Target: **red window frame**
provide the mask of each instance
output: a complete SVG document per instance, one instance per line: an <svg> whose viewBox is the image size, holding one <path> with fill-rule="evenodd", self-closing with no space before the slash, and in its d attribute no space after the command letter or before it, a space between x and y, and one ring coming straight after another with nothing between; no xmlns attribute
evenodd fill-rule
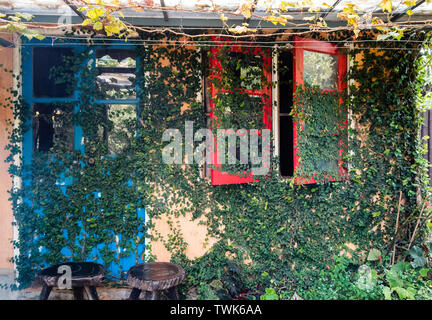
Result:
<svg viewBox="0 0 432 320"><path fill-rule="evenodd" d="M211 55L209 60L210 70L210 77L220 77L211 70L222 70L222 66L221 62L218 58L220 51L225 45L229 45L229 51L262 56L263 62L263 83L268 83L260 90L244 89L238 88L250 95L261 96L263 104L263 122L266 129L272 129L272 116L271 77L271 50L255 47L253 43L241 42L243 43L233 42L232 40L220 37L212 37L213 42L217 44L210 49ZM211 185L221 185L246 183L260 181L250 172L240 172L237 174L230 174L223 171L220 162L215 140L213 144L214 148L212 156L213 166L210 171L211 181ZM215 107L215 99L219 90L223 92L230 93L228 89L217 89L211 81L210 83L210 119L218 119L214 113ZM213 131L212 127L209 128Z"/></svg>
<svg viewBox="0 0 432 320"><path fill-rule="evenodd" d="M293 62L293 73L294 85L293 89L295 94L297 86L304 86L304 82L303 75L304 71L303 64L303 58L304 50L326 54L335 55L338 57L337 61L338 65L337 70L337 90L341 93L345 91L347 86L346 84L345 77L347 70L347 57L339 51L336 45L328 42L309 39L296 36L294 37ZM347 176L347 170L344 166L343 155L347 152L341 138L339 145L340 146L339 153L338 165L340 178L329 178L328 181L339 181ZM299 156L297 155L298 147L297 149L298 142L297 121L293 121L293 137L294 151L293 155L294 171L295 173L300 164ZM297 176L295 180L295 184L312 184L317 182L317 180L313 178L308 179L300 176ZM342 124L338 125L341 129L347 127L347 116ZM342 105L343 101L341 97L339 103ZM336 91L326 89L325 91Z"/></svg>

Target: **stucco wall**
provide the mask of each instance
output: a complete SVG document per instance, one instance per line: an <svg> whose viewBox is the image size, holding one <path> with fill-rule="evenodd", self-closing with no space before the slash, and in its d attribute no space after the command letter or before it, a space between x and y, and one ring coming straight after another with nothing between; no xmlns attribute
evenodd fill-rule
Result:
<svg viewBox="0 0 432 320"><path fill-rule="evenodd" d="M13 269L13 264L9 261L13 255L13 247L11 242L13 239L13 228L12 224L13 220L13 215L8 191L12 185L12 180L8 173L8 164L4 162L9 153L4 149L8 142L8 134L6 131L6 119L12 119L12 110L0 107L0 194L0 269L4 268ZM13 49L0 47L0 65L2 65L0 69L0 104L7 103L7 98L9 94L7 90L12 88L13 84L13 78L12 73L7 72L3 69L12 70L13 68ZM8 41L13 41L13 36L3 35L2 38Z"/></svg>

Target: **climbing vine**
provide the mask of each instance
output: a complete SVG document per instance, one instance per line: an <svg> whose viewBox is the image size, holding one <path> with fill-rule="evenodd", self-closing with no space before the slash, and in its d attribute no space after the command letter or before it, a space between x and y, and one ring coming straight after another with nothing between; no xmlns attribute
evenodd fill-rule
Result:
<svg viewBox="0 0 432 320"><path fill-rule="evenodd" d="M334 259L342 253L350 255L354 264L361 265L371 248L390 253L398 211L401 223L407 221L397 234L397 251L400 256L411 235L419 209L426 193L426 166L418 133L422 120L422 110L417 103L421 88L418 43L402 43L407 49L398 48L400 43L384 43L394 50L380 51L369 49L367 41L358 43L347 52L355 58L347 76L350 81L349 94L343 97L336 94L317 92L317 87L307 86L298 92L292 117L307 128L298 141L302 162L297 175L310 176L327 160L337 161L341 142L345 151L342 157L349 175L330 183L327 176L340 177L334 166L326 166L317 184L293 184L293 178L280 177L277 157L273 157L269 173L257 182L241 184L212 186L204 176L201 164L168 165L162 162L162 136L165 129L175 128L184 133L186 121L193 121L195 128L208 127L204 102L207 88L202 89L202 79L208 77L211 84L219 89L216 99L212 128L262 128L263 104L238 88L258 89L272 84L258 81L264 69L256 68L256 56L248 54L234 57L228 47L217 52L223 68L212 71L205 62L212 57L210 52L191 45L178 47L169 44L175 36L141 32L140 39L165 39L165 45L142 45L134 47L136 55L137 108L108 108L97 100L97 68L89 67L89 57L102 41L94 39L90 45L79 42L86 50L75 52L73 58L64 66L73 68L76 81L61 76L62 68L53 70L54 77L77 93L77 102L55 104L59 112L46 119L65 127L69 121L82 132L82 141L72 149L59 132L49 152L32 152L32 162L15 162L22 154L21 144L32 123L33 111L23 96L14 91L14 98L5 106L13 108L16 125L10 133L10 174L22 178L22 187L10 190L14 213L20 237L15 244L20 253L13 259L18 269L20 283L25 286L33 280L35 272L44 266L68 260L93 260L102 262L112 277L125 278L124 261L132 255L134 263L155 258L151 251L150 240L161 241L172 255L172 261L182 264L188 275L182 291L185 296L191 289L200 287L201 292L227 292L226 297L235 297L247 289L261 291L269 285L290 290L308 290L322 273L334 265ZM203 257L192 260L186 255L187 246L182 229L176 222L179 217L198 219L207 227L208 237L216 242ZM158 233L155 223L162 218L167 220L171 233L166 237ZM342 34L322 35L311 33L310 37L335 42ZM424 33L417 32L405 37L424 40ZM234 173L251 167L234 166ZM363 33L362 38L370 39L374 34ZM19 89L23 80L18 75Z"/></svg>

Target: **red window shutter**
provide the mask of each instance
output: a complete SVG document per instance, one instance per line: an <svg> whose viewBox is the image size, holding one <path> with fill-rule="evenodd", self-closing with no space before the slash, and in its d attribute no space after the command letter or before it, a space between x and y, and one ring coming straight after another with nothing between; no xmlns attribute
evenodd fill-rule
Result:
<svg viewBox="0 0 432 320"><path fill-rule="evenodd" d="M337 57L337 90L341 93L346 90L346 85L345 78L347 70L347 57L338 50L337 46L328 42L303 38L294 36L293 67L294 91L295 93L298 86L304 86L304 68L303 59L305 50L325 54L332 55ZM346 152L344 145L341 139L339 144L338 169L340 178L329 178L328 181L338 181L347 176L347 171L344 165L343 156ZM293 121L294 165L294 172L299 168L300 162L298 154L298 142L297 121ZM318 182L312 177L305 177L297 176L294 184L310 184ZM347 126L347 114L344 122L339 125L339 129ZM330 90L326 89L326 91L336 91L334 90ZM339 104L343 103L342 98Z"/></svg>
<svg viewBox="0 0 432 320"><path fill-rule="evenodd" d="M255 47L253 43L243 43L233 42L228 39L213 36L212 40L219 45L211 48L211 56L209 60L211 73L210 77L218 77L211 70L221 70L222 64L219 58L219 53L224 45L229 45L229 51L253 55L262 57L263 83L262 90L240 89L250 95L256 96L260 96L262 100L263 112L263 121L265 128L271 130L272 124L271 84L271 50ZM213 166L211 170L211 184L215 185L236 184L260 181L250 172L240 172L237 174L231 174L223 171L217 148L216 142L214 142L214 151L212 156ZM217 94L219 90L229 93L229 90L222 88L216 88L213 83L210 83L210 118L216 120L216 116L214 112ZM216 128L210 128L213 132L213 136L216 137Z"/></svg>

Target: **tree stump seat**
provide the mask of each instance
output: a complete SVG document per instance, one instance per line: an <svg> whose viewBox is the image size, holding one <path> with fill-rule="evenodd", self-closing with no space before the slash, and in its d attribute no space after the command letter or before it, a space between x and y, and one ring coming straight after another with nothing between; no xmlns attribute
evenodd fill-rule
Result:
<svg viewBox="0 0 432 320"><path fill-rule="evenodd" d="M146 300L160 300L161 292L167 290L167 299L178 300L178 296L176 286L183 282L185 275L183 268L175 264L163 262L151 262L149 263L144 263L136 265L130 268L127 275L127 283L133 288L129 298L131 300L138 300L139 297L142 291L144 291Z"/></svg>
<svg viewBox="0 0 432 320"><path fill-rule="evenodd" d="M42 290L40 296L40 300L47 300L53 287L58 287L59 281L63 274L64 273L58 271L61 266L69 266L71 269L71 284L75 300L84 300L83 292L85 290L90 300L99 300L98 295L96 290L96 286L100 285L105 278L103 265L90 262L66 262L66 263L55 265L42 270L35 276L35 280L42 284Z"/></svg>

